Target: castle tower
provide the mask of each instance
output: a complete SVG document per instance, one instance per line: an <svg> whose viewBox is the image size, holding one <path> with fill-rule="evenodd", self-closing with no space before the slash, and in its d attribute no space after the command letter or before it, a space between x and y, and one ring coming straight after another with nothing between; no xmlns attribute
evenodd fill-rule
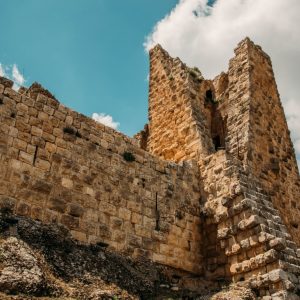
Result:
<svg viewBox="0 0 300 300"><path fill-rule="evenodd" d="M241 160L245 168L249 168L254 175L259 177L265 189L271 194L273 203L281 212L287 226L300 246L300 233L297 222L300 218L299 205L296 200L300 195L300 185L298 168L292 143L277 89L270 57L251 41L247 38L241 42L235 50L235 57L230 60L228 74L223 73L212 80L204 80L199 70L189 68L177 58L173 59L159 45L150 51L150 82L149 105L149 134L147 142L147 150L156 155L168 160L179 161L193 158L199 161L221 149L225 149L226 155Z"/></svg>
<svg viewBox="0 0 300 300"><path fill-rule="evenodd" d="M247 137L246 156L243 158L245 163L252 173L260 179L263 187L270 195L275 208L279 210L284 221L296 243L300 246L300 229L299 225L300 215L300 179L295 154L289 132L283 109L277 89L271 62L269 56L262 51L260 47L253 44L250 40L246 40L242 46L240 46L240 52L244 48L247 55L247 64L249 83L249 90L248 117L244 116L248 121L248 134L244 133Z"/></svg>
<svg viewBox="0 0 300 300"><path fill-rule="evenodd" d="M204 241L203 254L206 259L206 278L217 279L228 278L234 281L249 281L260 296L271 295L280 299L298 299L299 282L297 278L300 274L297 246L300 246L300 232L298 228L299 212L300 182L298 169L294 151L277 88L269 56L263 52L261 48L247 38L240 42L235 50L235 57L230 60L228 73L222 73L213 80L205 80L197 69L192 69L183 64L180 60L172 58L158 45L150 53L150 74L149 119L146 148L150 152L162 158L176 162L189 159L197 159L200 169L200 183L203 191L202 200L204 218L203 223L203 235L208 237Z"/></svg>

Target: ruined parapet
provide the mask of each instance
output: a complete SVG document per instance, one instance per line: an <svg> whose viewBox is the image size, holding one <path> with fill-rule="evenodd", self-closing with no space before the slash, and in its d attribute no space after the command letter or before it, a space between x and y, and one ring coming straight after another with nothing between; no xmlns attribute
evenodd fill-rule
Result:
<svg viewBox="0 0 300 300"><path fill-rule="evenodd" d="M4 89L5 87L12 88L13 86L13 81L7 78L3 77L0 76L0 84L3 85Z"/></svg>
<svg viewBox="0 0 300 300"><path fill-rule="evenodd" d="M36 99L39 94L46 96L46 97L57 101L57 100L53 94L42 86L42 85L36 82L34 82L25 92L28 96L28 97Z"/></svg>
<svg viewBox="0 0 300 300"><path fill-rule="evenodd" d="M203 157L213 151L213 144L211 139L207 138L209 134L207 114L206 110L201 107L202 102L204 107L204 95L197 93L203 80L203 78L199 70L186 67L178 58L174 59L169 56L169 54L158 45L150 51L150 81L149 104L149 128L148 151L167 160L180 161L193 158ZM200 97L203 97L201 102Z"/></svg>
<svg viewBox="0 0 300 300"><path fill-rule="evenodd" d="M139 145L141 149L146 150L147 150L148 141L149 137L149 127L147 123L144 127L144 129L139 132L133 136L133 137L139 141Z"/></svg>

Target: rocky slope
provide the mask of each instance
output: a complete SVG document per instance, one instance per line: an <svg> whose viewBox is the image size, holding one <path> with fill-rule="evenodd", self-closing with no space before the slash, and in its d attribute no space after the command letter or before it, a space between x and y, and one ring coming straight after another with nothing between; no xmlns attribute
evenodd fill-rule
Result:
<svg viewBox="0 0 300 300"><path fill-rule="evenodd" d="M65 228L55 225L45 225L38 221L12 215L8 209L2 209L0 216L0 299L60 299L64 300L71 299L161 299L213 299L217 300L226 299L256 299L251 291L241 287L237 287L217 293L215 285L196 278L192 278L187 274L144 260L133 260L108 250L104 244L92 245L81 245L74 241ZM195 286L197 281L197 289L193 288L193 281Z"/></svg>

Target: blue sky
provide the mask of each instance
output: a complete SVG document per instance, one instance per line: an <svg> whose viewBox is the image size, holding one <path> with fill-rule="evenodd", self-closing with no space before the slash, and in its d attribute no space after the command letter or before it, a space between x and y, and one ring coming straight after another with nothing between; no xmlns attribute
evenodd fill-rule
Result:
<svg viewBox="0 0 300 300"><path fill-rule="evenodd" d="M93 113L105 113L113 116L114 120L120 123L119 130L131 136L141 129L147 121L148 84L147 80L148 68L148 58L143 46L145 38L151 31L154 25L168 13L176 4L177 0L128 0L124 1L102 0L14 0L5 1L0 0L1 4L0 33L0 63L4 66L11 66L15 63L26 80L25 86L29 86L33 81L37 81L52 92L61 102L70 107L89 116Z"/></svg>

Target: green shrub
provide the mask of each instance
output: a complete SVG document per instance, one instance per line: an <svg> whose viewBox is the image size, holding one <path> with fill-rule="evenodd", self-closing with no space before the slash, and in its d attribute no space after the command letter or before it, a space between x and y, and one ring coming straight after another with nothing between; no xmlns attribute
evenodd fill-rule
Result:
<svg viewBox="0 0 300 300"><path fill-rule="evenodd" d="M130 152L124 152L123 155L124 160L129 161L127 162L131 162L135 161L135 156Z"/></svg>
<svg viewBox="0 0 300 300"><path fill-rule="evenodd" d="M75 135L76 133L75 129L74 129L71 127L67 127L69 126L65 127L64 127L63 131L65 132L63 133L72 134L70 135Z"/></svg>

